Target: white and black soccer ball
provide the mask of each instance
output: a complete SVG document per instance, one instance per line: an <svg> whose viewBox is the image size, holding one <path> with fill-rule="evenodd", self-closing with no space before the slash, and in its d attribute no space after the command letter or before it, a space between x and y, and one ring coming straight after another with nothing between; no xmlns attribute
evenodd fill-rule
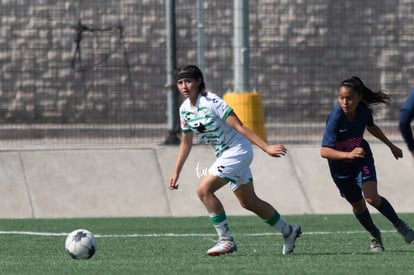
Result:
<svg viewBox="0 0 414 275"><path fill-rule="evenodd" d="M65 243L65 249L69 256L74 259L89 259L95 254L96 250L96 239L94 235L89 231L85 229L76 229L67 235Z"/></svg>

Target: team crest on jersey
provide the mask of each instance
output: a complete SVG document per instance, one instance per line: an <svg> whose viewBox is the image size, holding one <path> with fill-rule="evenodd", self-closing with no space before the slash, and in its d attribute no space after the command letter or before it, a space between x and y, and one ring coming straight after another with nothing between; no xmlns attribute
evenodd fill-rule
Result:
<svg viewBox="0 0 414 275"><path fill-rule="evenodd" d="M194 125L198 132L200 133L204 133L206 129L206 127L201 123L197 123Z"/></svg>
<svg viewBox="0 0 414 275"><path fill-rule="evenodd" d="M190 117L190 113L186 113L184 116L184 119L187 121L191 119Z"/></svg>

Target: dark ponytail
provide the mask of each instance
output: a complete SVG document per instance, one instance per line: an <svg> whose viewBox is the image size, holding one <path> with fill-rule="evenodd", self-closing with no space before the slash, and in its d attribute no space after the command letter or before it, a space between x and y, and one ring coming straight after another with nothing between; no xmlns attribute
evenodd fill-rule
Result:
<svg viewBox="0 0 414 275"><path fill-rule="evenodd" d="M362 95L362 101L366 103L367 105L372 104L387 103L391 101L389 95L384 92L385 91L380 90L376 92L373 91L364 85L364 84L360 78L356 76L354 76L349 79L347 79L341 82L340 87L344 86L353 88L353 89L361 95Z"/></svg>

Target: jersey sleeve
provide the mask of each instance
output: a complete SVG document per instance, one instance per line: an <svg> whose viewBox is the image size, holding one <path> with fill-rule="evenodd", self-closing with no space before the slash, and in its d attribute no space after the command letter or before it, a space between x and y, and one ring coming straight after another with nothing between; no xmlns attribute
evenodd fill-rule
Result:
<svg viewBox="0 0 414 275"><path fill-rule="evenodd" d="M215 94L212 98L212 102L211 111L218 117L222 120L226 120L229 115L233 110L224 100L216 95Z"/></svg>
<svg viewBox="0 0 414 275"><path fill-rule="evenodd" d="M335 144L337 140L337 128L338 128L337 124L338 120L334 113L331 113L328 117L326 121L326 127L324 132L321 146L324 147L328 147L335 148Z"/></svg>
<svg viewBox="0 0 414 275"><path fill-rule="evenodd" d="M414 89L412 89L409 94L407 98L401 107L401 110L405 110L411 113L412 116L414 116Z"/></svg>
<svg viewBox="0 0 414 275"><path fill-rule="evenodd" d="M411 126L411 122L413 119L413 113L411 113L407 110L406 109L402 109L400 114L399 129L402 136L407 145L408 149L412 152L414 151L414 140L412 131Z"/></svg>
<svg viewBox="0 0 414 275"><path fill-rule="evenodd" d="M188 123L186 122L185 117L187 114L187 112L182 108L180 108L180 121L181 129L182 133L187 133L192 132L192 130Z"/></svg>
<svg viewBox="0 0 414 275"><path fill-rule="evenodd" d="M408 149L412 152L414 152L414 141L413 134L411 126L411 122L413 121L414 117L414 89L413 89L402 106L401 109L399 121L399 126L400 132L403 138L407 145Z"/></svg>
<svg viewBox="0 0 414 275"><path fill-rule="evenodd" d="M368 112L367 123L367 127L370 127L374 125L373 115L372 113L372 109L368 108Z"/></svg>

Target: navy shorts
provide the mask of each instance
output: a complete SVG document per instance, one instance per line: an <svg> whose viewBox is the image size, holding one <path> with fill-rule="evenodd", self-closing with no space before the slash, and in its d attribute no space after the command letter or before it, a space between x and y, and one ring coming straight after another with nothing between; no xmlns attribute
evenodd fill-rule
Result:
<svg viewBox="0 0 414 275"><path fill-rule="evenodd" d="M360 170L352 177L347 180L338 180L334 179L335 183L341 194L341 196L345 198L348 202L353 203L359 201L363 199L362 192L362 185L367 182L377 182L376 169L375 170L374 160L371 155L364 157Z"/></svg>

